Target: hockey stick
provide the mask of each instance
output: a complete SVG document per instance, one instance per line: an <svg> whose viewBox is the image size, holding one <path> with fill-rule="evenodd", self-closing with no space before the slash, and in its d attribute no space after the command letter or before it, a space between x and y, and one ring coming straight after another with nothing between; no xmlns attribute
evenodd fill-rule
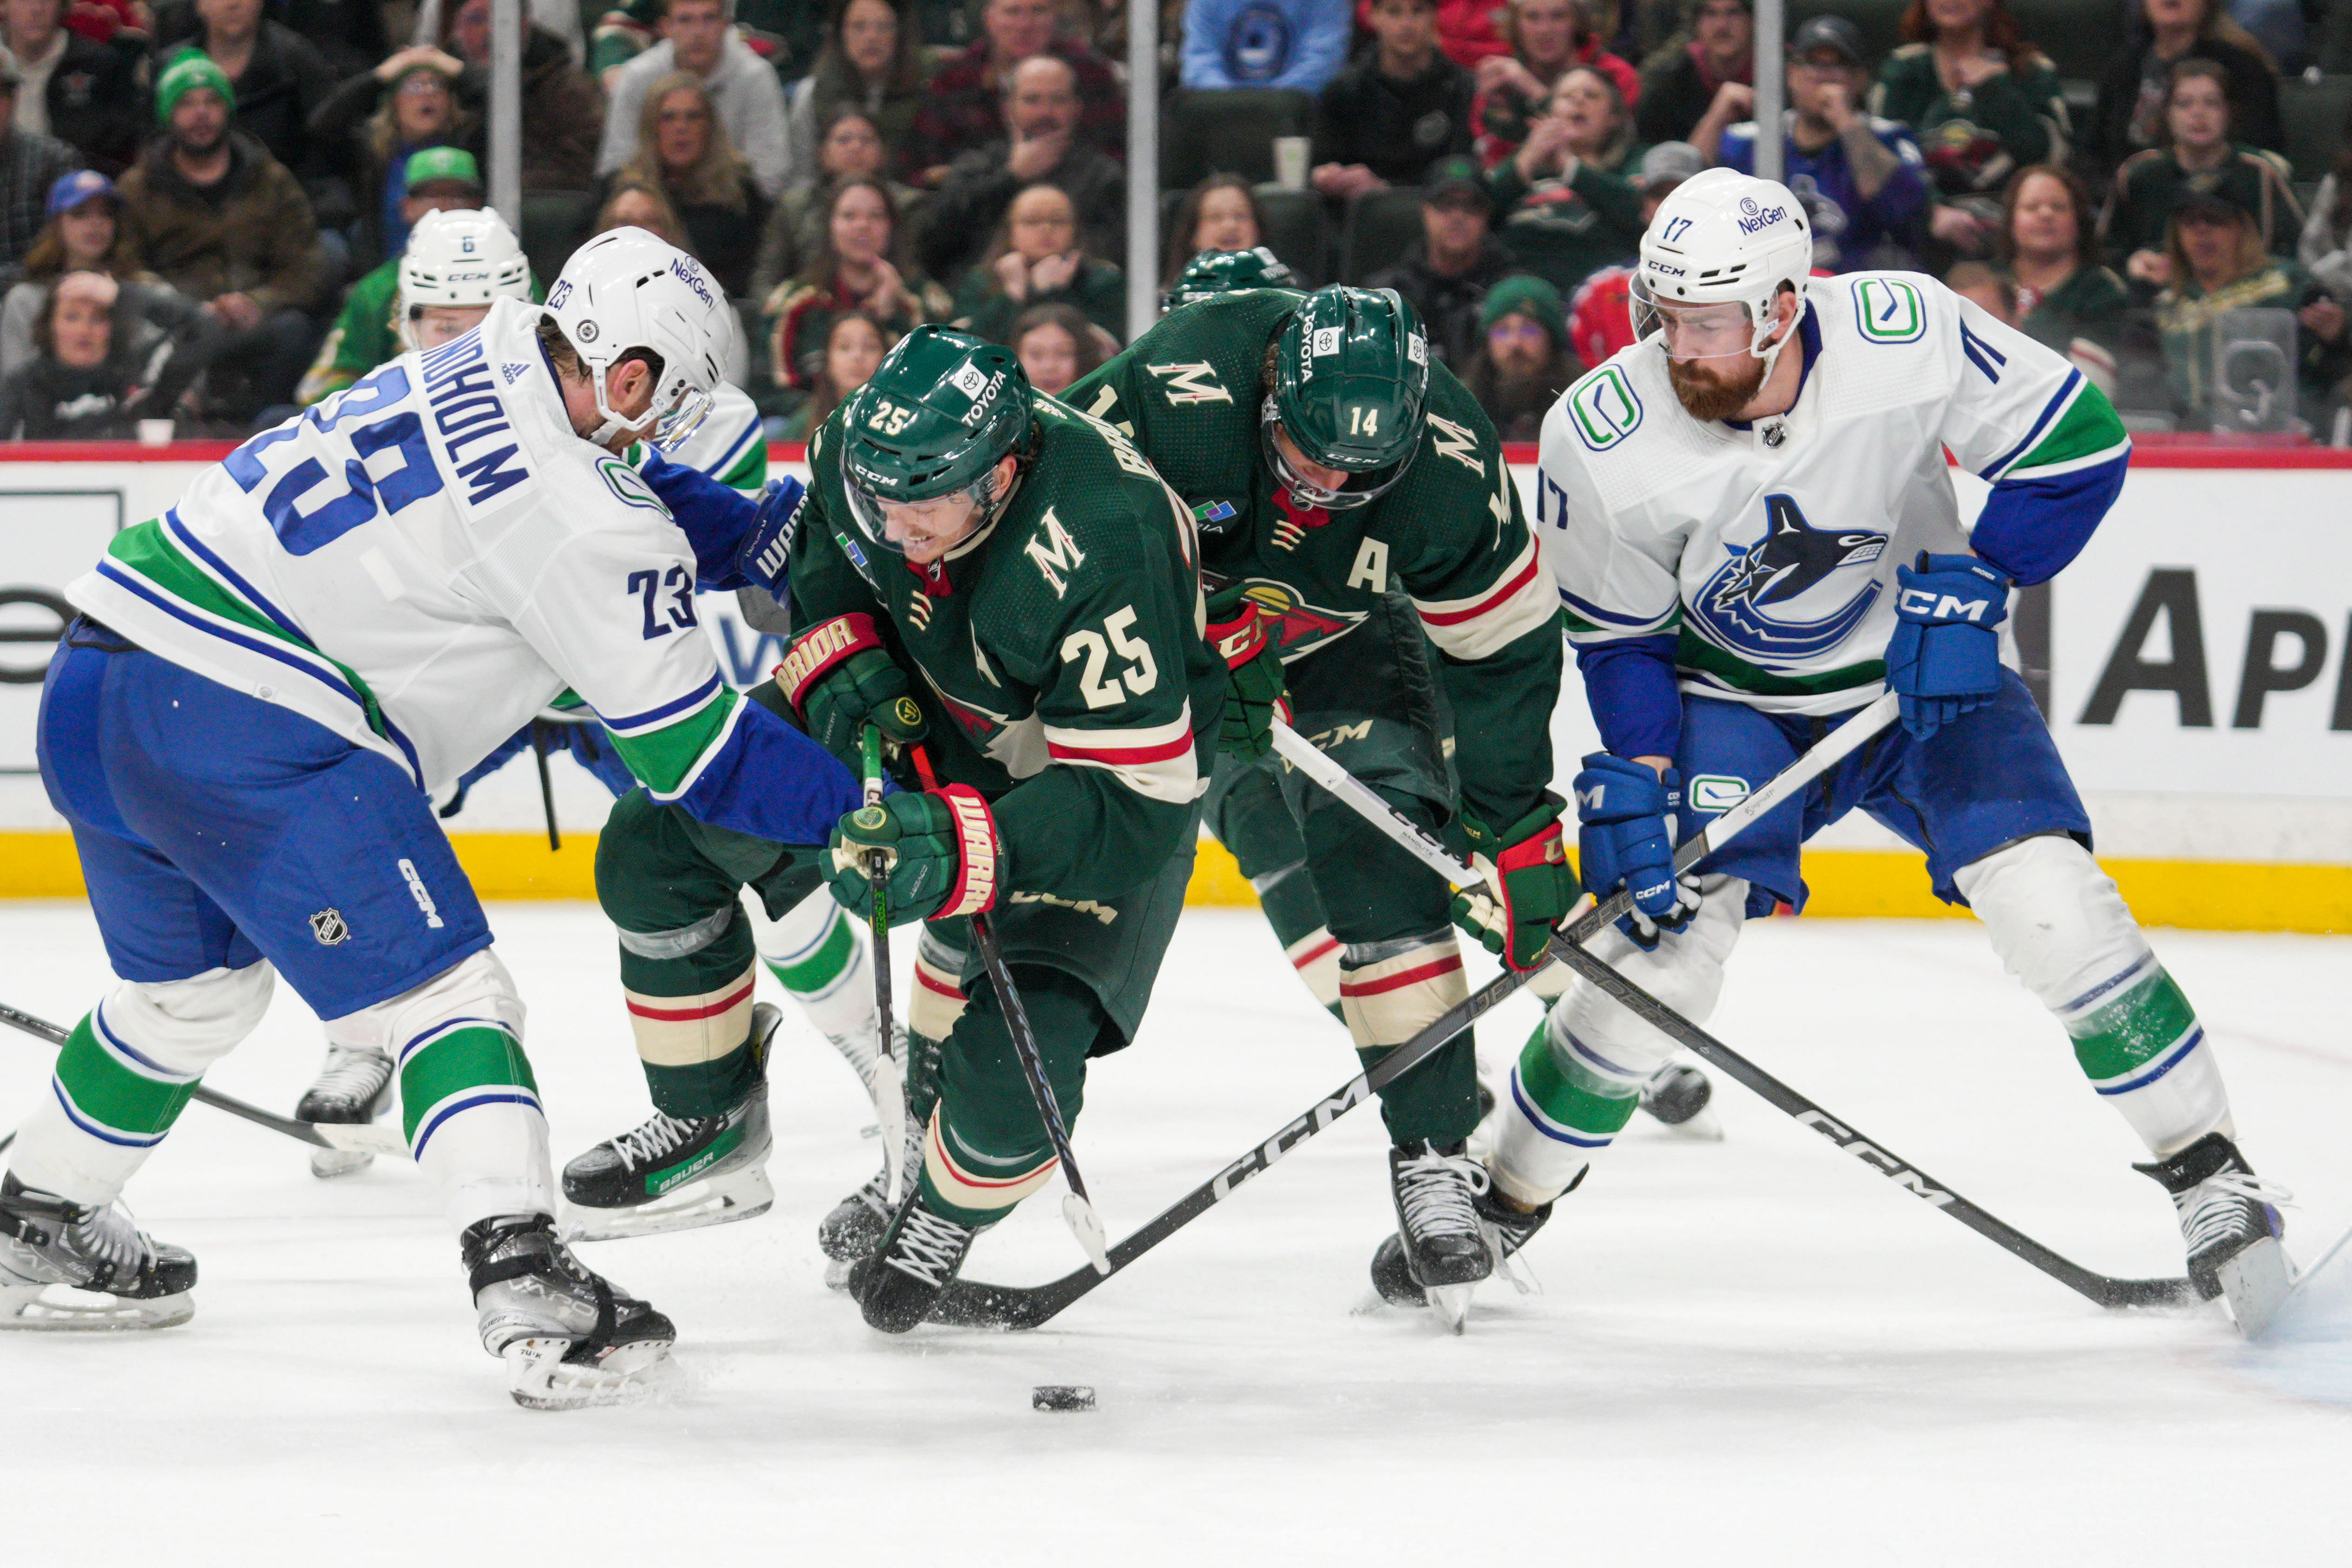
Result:
<svg viewBox="0 0 2352 1568"><path fill-rule="evenodd" d="M545 721L535 718L530 724L531 746L535 759L551 852L560 852L561 845L549 765L547 735L543 727Z"/></svg>
<svg viewBox="0 0 2352 1568"><path fill-rule="evenodd" d="M1535 973L1506 971L1332 1094L1229 1164L1109 1250L1114 1274L1232 1194L1238 1187L1427 1058L1518 990ZM1727 843L1881 731L1897 713L1896 699L1891 693L1853 716L1738 805L1679 847L1674 859L1678 874ZM1041 1326L1097 1286L1104 1276L1082 1268L1040 1286L1016 1287L952 1280L929 1321L957 1325L1024 1329ZM1580 943L1632 911L1632 899L1621 890L1596 907L1588 894L1549 944L1555 958L1564 946Z"/></svg>
<svg viewBox="0 0 2352 1568"><path fill-rule="evenodd" d="M892 975L887 906L887 854L877 848L868 858L872 896L869 921L880 1053L868 1086L875 1106L888 1179L887 1202L894 1206L900 1201L905 1175L906 1106L902 1077L892 1051ZM868 723L860 733L865 787L863 811L881 812L884 791L880 729Z"/></svg>
<svg viewBox="0 0 2352 1568"><path fill-rule="evenodd" d="M411 1158L405 1140L394 1129L365 1124L315 1123L279 1117L199 1085L193 1095L199 1102L317 1147ZM55 1046L62 1047L69 1037L67 1031L34 1016L0 1004L0 1021Z"/></svg>

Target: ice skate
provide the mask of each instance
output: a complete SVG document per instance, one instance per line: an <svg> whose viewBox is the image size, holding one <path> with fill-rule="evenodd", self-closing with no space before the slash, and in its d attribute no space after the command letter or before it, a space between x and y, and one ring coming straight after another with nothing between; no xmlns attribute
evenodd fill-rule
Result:
<svg viewBox="0 0 2352 1568"><path fill-rule="evenodd" d="M518 1404L537 1410L621 1402L641 1393L649 1372L667 1358L676 1331L667 1317L583 1267L555 1235L550 1216L534 1215L489 1218L467 1228L460 1241L485 1348L507 1363L509 1392Z"/></svg>
<svg viewBox="0 0 2352 1568"><path fill-rule="evenodd" d="M1391 1147L1390 1157L1392 1195L1399 1221L1398 1246L1408 1274L1452 1332L1463 1331L1471 1289L1492 1272L1493 1257L1482 1230L1475 1199L1488 1187L1485 1167L1465 1156L1462 1145L1438 1146L1420 1142Z"/></svg>
<svg viewBox="0 0 2352 1568"><path fill-rule="evenodd" d="M1675 1062L1661 1068L1640 1089L1639 1109L1677 1136L1696 1141L1718 1142L1725 1136L1719 1121L1711 1110L1712 1083L1706 1074L1693 1067Z"/></svg>
<svg viewBox="0 0 2352 1568"><path fill-rule="evenodd" d="M896 1209L889 1197L890 1170L887 1162L873 1176L838 1204L821 1220L817 1234L822 1252L836 1264L848 1264L871 1254L887 1230ZM923 1129L909 1124L903 1143L902 1199L907 1184L916 1180L923 1157Z"/></svg>
<svg viewBox="0 0 2352 1568"><path fill-rule="evenodd" d="M197 1265L190 1253L155 1241L136 1227L121 1205L89 1208L24 1186L12 1173L0 1179L0 1329L62 1331L147 1330L176 1325L191 1319Z"/></svg>
<svg viewBox="0 0 2352 1568"><path fill-rule="evenodd" d="M384 1054L369 1048L331 1046L319 1076L299 1101L294 1114L298 1120L317 1123L367 1124L383 1115L392 1103L394 1074L392 1060ZM364 1170L373 1163L373 1155L364 1151L314 1149L309 1159L313 1177L328 1179Z"/></svg>
<svg viewBox="0 0 2352 1568"><path fill-rule="evenodd" d="M2293 1287L2294 1270L2282 1245L2284 1226L2275 1204L2292 1198L2284 1189L2260 1182L2231 1140L2215 1131L2166 1160L2133 1166L2163 1185L2172 1196L2187 1247L2189 1275L2203 1299L2223 1298L2242 1333L2256 1337L2270 1325Z"/></svg>
<svg viewBox="0 0 2352 1568"><path fill-rule="evenodd" d="M884 1332L905 1333L925 1320L957 1274L979 1229L932 1213L919 1197L911 1200L903 1222L880 1253L859 1259L849 1271L849 1287L868 1326Z"/></svg>
<svg viewBox="0 0 2352 1568"><path fill-rule="evenodd" d="M772 1147L764 1068L782 1012L765 1002L754 1008L751 1037L762 1078L744 1101L720 1116L680 1120L658 1111L639 1128L596 1145L569 1163L562 1173L563 1195L572 1206L566 1240L600 1241L723 1224L756 1217L771 1208L775 1194L763 1167Z"/></svg>
<svg viewBox="0 0 2352 1568"><path fill-rule="evenodd" d="M1514 1269L1509 1263L1550 1217L1553 1205L1548 1203L1531 1211L1515 1207L1490 1185L1475 1195L1472 1203L1496 1268L1501 1268L1523 1294L1535 1289L1530 1279L1524 1277L1525 1265ZM1428 1295L1411 1275L1401 1237L1392 1234L1381 1242L1370 1265L1371 1280L1381 1300L1393 1306L1418 1308L1429 1305Z"/></svg>

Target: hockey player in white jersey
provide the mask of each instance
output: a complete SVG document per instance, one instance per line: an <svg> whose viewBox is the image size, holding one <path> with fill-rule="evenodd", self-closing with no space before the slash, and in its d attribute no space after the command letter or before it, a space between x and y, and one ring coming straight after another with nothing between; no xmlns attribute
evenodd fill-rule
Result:
<svg viewBox="0 0 2352 1568"><path fill-rule="evenodd" d="M1584 879L1596 896L1630 886L1637 912L1593 950L1686 1017L1707 1017L1744 918L1804 903L1801 841L1857 807L1923 851L1938 897L1972 907L2010 972L2053 1011L2095 1089L2147 1145L2149 1174L2172 1196L2199 1291L2227 1296L2242 1322L2264 1311L2287 1278L2273 1197L2241 1156L2219 1068L2195 1014L2089 851L2089 821L2023 682L1999 662L1998 634L2011 587L2045 582L2073 560L2121 490L2129 443L2106 398L2064 361L1921 274L1866 272L1809 279L1811 239L1802 208L1785 187L1722 169L1689 180L1661 205L1643 241L1633 288L1637 342L1578 381L1547 416L1541 437L1538 537L1559 589L1602 744L1575 780ZM1638 1088L1675 1047L1654 1029L1580 981L1523 1050L1493 1131L1491 1208L1504 1246L1521 1244L1628 1120ZM1670 850L1890 687L1902 721L1680 880ZM1993 487L1973 528L1961 527L1945 451Z"/></svg>
<svg viewBox="0 0 2352 1568"><path fill-rule="evenodd" d="M663 1315L584 1268L556 1238L546 1128L521 1038L523 1008L427 799L568 688L597 710L646 788L699 819L811 845L860 799L855 779L804 736L727 688L692 611L699 563L686 531L620 451L646 434L683 435L707 410L729 331L724 300L697 262L641 231L624 228L583 246L541 307L501 298L477 331L425 353L406 353L303 416L257 437L198 479L174 510L123 532L68 595L81 613L49 668L37 732L44 784L70 824L118 984L75 1029L0 1178L0 1321L16 1327L154 1327L187 1317L194 1260L137 1232L115 1201L214 1061L254 1027L281 972L341 1042L370 1045L395 1060L409 1146L458 1236L486 1349L505 1360L517 1400L551 1405L614 1396L665 1354L675 1331ZM743 547L773 548L794 486ZM103 1293L104 1305L55 1300L58 1284Z"/></svg>

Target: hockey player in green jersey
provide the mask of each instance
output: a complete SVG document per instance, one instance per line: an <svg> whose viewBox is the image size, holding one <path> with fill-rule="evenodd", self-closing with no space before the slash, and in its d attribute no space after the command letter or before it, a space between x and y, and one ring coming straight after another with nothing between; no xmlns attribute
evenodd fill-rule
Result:
<svg viewBox="0 0 2352 1568"><path fill-rule="evenodd" d="M980 1231L1054 1177L1055 1161L992 990L964 960L969 915L989 912L1066 1118L1078 1113L1087 1060L1131 1039L1181 906L1226 679L1205 642L1192 516L1123 437L1033 392L1010 353L944 328L919 327L810 442L811 483L790 555L790 596L799 636L774 681L751 694L847 761L873 724L896 745L899 784L879 827L845 816L823 858L709 826L635 795L619 803L599 847L599 893L622 931L622 971L656 1106L675 1115L711 1116L757 1080L747 1016L751 942L732 910L741 885L781 910L823 878L848 908L870 908L869 852L888 857L884 891L893 924L926 920L910 1045L909 1130L919 1138L917 1194L899 1216L853 1197L821 1233L872 1326L896 1333L923 1321Z"/></svg>
<svg viewBox="0 0 2352 1568"><path fill-rule="evenodd" d="M1418 823L1454 835L1490 872L1507 963L1530 968L1578 890L1562 847L1548 729L1563 667L1556 610L1491 422L1450 372L1432 366L1421 324L1394 292L1331 288L1307 296L1266 288L1225 294L1181 309L1065 395L1073 406L1129 433L1198 521L1214 643L1244 643L1259 616L1276 621L1295 726ZM1279 897L1263 858L1299 834L1306 878L1329 924L1341 1014L1367 1067L1467 994L1445 885L1346 808L1263 757L1268 704L1255 703L1255 735L1229 735L1223 774L1253 770L1221 795L1213 825L1272 904ZM1415 1282L1434 1289L1450 1316L1492 1267L1482 1172L1463 1148L1480 1114L1468 1032L1382 1092L1400 1240Z"/></svg>

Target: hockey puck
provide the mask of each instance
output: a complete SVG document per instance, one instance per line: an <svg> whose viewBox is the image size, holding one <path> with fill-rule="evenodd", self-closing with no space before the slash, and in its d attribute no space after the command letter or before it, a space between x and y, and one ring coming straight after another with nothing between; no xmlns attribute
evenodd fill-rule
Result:
<svg viewBox="0 0 2352 1568"><path fill-rule="evenodd" d="M1079 1385L1038 1385L1033 1388L1033 1408L1040 1411L1059 1412L1093 1410L1097 1403L1093 1387Z"/></svg>

